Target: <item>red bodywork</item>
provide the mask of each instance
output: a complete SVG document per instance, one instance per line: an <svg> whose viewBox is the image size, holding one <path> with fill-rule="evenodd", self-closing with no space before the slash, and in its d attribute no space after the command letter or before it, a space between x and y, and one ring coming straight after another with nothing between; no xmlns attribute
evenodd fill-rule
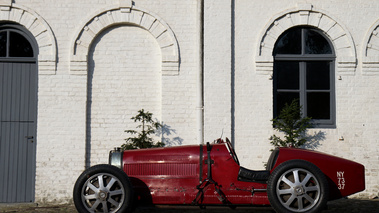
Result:
<svg viewBox="0 0 379 213"><path fill-rule="evenodd" d="M219 141L219 143L211 144L210 156L211 174L208 176L208 159L207 146L201 145L146 149L123 151L121 166L129 177L133 187L135 195L140 202L154 204L174 204L217 205L270 205L266 191L267 186L266 181L242 181L238 178L241 167L233 156L234 151L231 147L230 143ZM364 166L348 160L312 151L290 148L281 148L270 156L268 168L272 171L260 171L269 175L279 164L289 160L300 159L308 161L316 165L328 178L330 190L330 200L346 196L361 191L365 189ZM212 183L206 183L211 176Z"/></svg>
<svg viewBox="0 0 379 213"><path fill-rule="evenodd" d="M318 152L309 150L298 149L292 148L281 148L277 161L273 169L280 164L286 161L294 159L300 159L308 161L312 163L318 167L326 176L328 180L329 184L330 193L329 198L331 200L336 199L350 195L365 190L365 170L364 166L356 162L337 157L330 155Z"/></svg>

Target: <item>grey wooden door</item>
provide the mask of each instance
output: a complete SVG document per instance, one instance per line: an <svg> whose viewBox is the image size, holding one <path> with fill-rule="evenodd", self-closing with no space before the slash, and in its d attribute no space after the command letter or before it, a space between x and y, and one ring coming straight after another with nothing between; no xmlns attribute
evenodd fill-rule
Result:
<svg viewBox="0 0 379 213"><path fill-rule="evenodd" d="M36 160L36 119L37 107L37 68L35 62L0 62L0 156L0 203L30 202L34 201L35 174Z"/></svg>

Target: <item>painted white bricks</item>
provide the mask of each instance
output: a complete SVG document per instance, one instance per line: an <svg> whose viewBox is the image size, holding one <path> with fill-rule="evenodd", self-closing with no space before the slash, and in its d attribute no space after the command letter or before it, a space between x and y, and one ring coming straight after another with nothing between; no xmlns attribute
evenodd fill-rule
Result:
<svg viewBox="0 0 379 213"><path fill-rule="evenodd" d="M153 113L155 118L161 121L161 96L162 87L160 63L161 57L160 49L154 37L147 31L141 28L133 26L122 26L114 28L110 28L97 37L92 46L89 57L90 64L89 75L89 91L87 114L88 112L88 129L91 142L91 164L107 163L109 151L115 147L119 146L125 142L124 139L130 136L123 132L127 129L135 129L136 125L130 118L134 116L139 109L144 109Z"/></svg>
<svg viewBox="0 0 379 213"><path fill-rule="evenodd" d="M204 24L204 118L204 137L205 141L211 141L219 137L223 134L229 137L231 136L231 94L231 72L232 68L231 59L231 6L231 1L227 0L215 0L211 1L204 1L204 19L207 20Z"/></svg>
<svg viewBox="0 0 379 213"><path fill-rule="evenodd" d="M128 17L128 21L106 22L110 11L120 9L120 3L130 1L108 0L55 1L33 0L18 0L10 6L10 1L0 1L0 19L15 21L25 25L36 37L40 47L39 67L36 198L36 202L70 202L75 178L85 169L86 139L90 135L91 145L91 164L106 163L109 149L121 144L127 136L123 130L135 127L130 118L141 108L150 111L173 131L171 135L164 135L165 141L171 145L195 144L197 140L196 112L197 88L197 76L199 72L199 27L198 0L135 0ZM211 141L219 136L230 137L232 133L232 114L235 122L234 131L236 150L243 166L260 170L270 154L269 136L273 134L270 120L272 116L272 48L278 36L289 27L304 24L320 28L330 37L337 52L336 65L336 87L337 129L311 129L310 134L322 132L326 137L318 143L317 150L354 160L366 166L366 191L357 196L378 196L379 157L378 135L379 125L379 91L378 45L379 8L376 0L366 0L360 3L354 0L310 1L306 4L298 4L304 1L282 0L261 1L257 0L236 0L234 12L230 0L204 0L205 11L204 18L204 140ZM97 18L102 24L91 37L90 30L95 30L91 23ZM74 45L80 45L80 55L73 54ZM161 75L165 71L179 71L174 75ZM170 49L176 41L178 53ZM92 87L88 91L88 71ZM233 93L235 102L233 110L231 101ZM78 71L81 75L72 75L72 70ZM76 43L78 38L85 43ZM234 45L231 39L234 32ZM6 11L2 6L10 7ZM81 39L88 35L90 39Z"/></svg>
<svg viewBox="0 0 379 213"><path fill-rule="evenodd" d="M132 10L129 6L127 11L123 10L126 8L114 8L112 7L104 9L99 14L95 14L91 19L86 21L76 34L72 44L71 67L71 74L86 74L87 70L86 64L88 64L86 55L91 44L94 38L98 36L104 29L114 25L123 24L136 25L145 29L152 34L160 46L162 55L161 59L162 65L162 74L167 75L177 75L179 71L179 53L177 41L174 34L167 24L160 18L156 15L144 10L139 9L135 5ZM120 2L121 5L125 5L125 2Z"/></svg>

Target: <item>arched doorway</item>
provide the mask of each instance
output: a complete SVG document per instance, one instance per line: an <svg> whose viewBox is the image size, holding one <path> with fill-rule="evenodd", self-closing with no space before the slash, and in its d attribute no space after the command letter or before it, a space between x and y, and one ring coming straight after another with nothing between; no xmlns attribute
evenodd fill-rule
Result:
<svg viewBox="0 0 379 213"><path fill-rule="evenodd" d="M21 26L10 24L2 24L0 27L0 127L0 203L30 202L34 201L35 174L36 162L36 131L37 109L37 83L38 78L37 65L37 45L32 35Z"/></svg>

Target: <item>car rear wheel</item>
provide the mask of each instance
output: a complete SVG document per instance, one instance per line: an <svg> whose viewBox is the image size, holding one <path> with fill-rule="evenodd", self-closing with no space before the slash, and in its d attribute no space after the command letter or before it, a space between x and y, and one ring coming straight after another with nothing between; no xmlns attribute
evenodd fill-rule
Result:
<svg viewBox="0 0 379 213"><path fill-rule="evenodd" d="M124 212L128 212L131 208L132 188L127 175L119 168L109 165L97 165L87 169L80 175L75 184L73 197L75 206L79 212L84 213L105 212L109 213Z"/></svg>
<svg viewBox="0 0 379 213"><path fill-rule="evenodd" d="M276 168L269 177L267 189L268 197L271 204L275 211L283 213L303 212L307 212L311 213L320 212L325 209L328 198L329 191L327 179L320 169L313 164L309 162L301 160L292 160L283 163Z"/></svg>

